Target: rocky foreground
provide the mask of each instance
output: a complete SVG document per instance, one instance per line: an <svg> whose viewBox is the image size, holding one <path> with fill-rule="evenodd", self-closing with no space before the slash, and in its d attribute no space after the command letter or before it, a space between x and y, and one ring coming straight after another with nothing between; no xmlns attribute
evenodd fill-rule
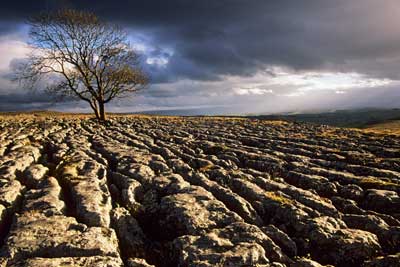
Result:
<svg viewBox="0 0 400 267"><path fill-rule="evenodd" d="M106 126L96 124L93 120L76 118L16 119L11 118L0 120L0 247L0 266L273 266L278 267L289 266L307 267L328 265L339 266L400 266L400 139L393 136L382 136L324 126L239 119L197 118L116 117Z"/></svg>

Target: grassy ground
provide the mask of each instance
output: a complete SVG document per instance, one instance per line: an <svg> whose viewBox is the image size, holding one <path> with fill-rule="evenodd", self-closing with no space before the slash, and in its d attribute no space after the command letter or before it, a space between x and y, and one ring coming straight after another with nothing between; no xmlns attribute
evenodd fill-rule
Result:
<svg viewBox="0 0 400 267"><path fill-rule="evenodd" d="M322 124L339 127L350 128L364 128L374 124L379 124L384 122L388 122L394 120L400 120L400 109L356 109L352 110L340 110L333 112L327 112L307 114L270 115L252 116L255 118L269 120L279 119L291 121L312 123L315 124Z"/></svg>
<svg viewBox="0 0 400 267"><path fill-rule="evenodd" d="M365 127L364 130L373 132L387 134L391 134L400 135L400 120L396 120L394 121L390 121L376 124L372 124Z"/></svg>
<svg viewBox="0 0 400 267"><path fill-rule="evenodd" d="M82 119L91 118L95 119L95 115L92 113L75 113L69 112L47 111L42 111L32 111L24 112L26 111L18 112L0 112L0 119L4 120L25 119L29 119L34 118L38 119L53 118L78 118ZM171 119L181 119L185 117L189 118L194 117L200 120L205 120L209 119L216 120L245 120L245 117L239 117L231 116L233 117L219 116L183 116L167 115L145 114L116 113L107 113L106 115L108 119L116 118L121 117L137 117L144 118L149 117L154 118L161 117L167 117ZM269 124L280 124L286 122L280 121L270 121Z"/></svg>

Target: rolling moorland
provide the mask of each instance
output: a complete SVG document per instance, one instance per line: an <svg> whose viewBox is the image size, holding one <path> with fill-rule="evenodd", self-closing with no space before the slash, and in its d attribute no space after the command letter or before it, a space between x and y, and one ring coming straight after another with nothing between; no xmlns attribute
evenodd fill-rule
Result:
<svg viewBox="0 0 400 267"><path fill-rule="evenodd" d="M268 266L280 267L289 266L309 267L316 266L400 266L400 138L396 135L386 135L358 130L302 123L239 118L197 117L112 116L107 125L102 125L85 115L24 115L0 116L0 266Z"/></svg>
<svg viewBox="0 0 400 267"><path fill-rule="evenodd" d="M249 116L249 118L253 118L269 120L282 120L300 122L304 122L316 124L324 124L332 126L357 128L366 129L372 128L384 130L392 130L398 134L398 123L400 120L400 109L389 109L367 108L362 109L338 110L331 112L319 112L309 113L287 114L263 115L259 115Z"/></svg>

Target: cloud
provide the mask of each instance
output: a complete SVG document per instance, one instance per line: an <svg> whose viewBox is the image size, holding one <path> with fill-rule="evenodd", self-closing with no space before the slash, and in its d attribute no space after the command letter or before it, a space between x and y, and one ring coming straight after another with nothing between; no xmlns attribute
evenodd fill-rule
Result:
<svg viewBox="0 0 400 267"><path fill-rule="evenodd" d="M10 63L12 63L12 61L16 59L25 57L27 52L29 51L25 42L21 41L22 40L15 39L9 36L4 36L0 37L0 53L1 57L0 64L0 71L6 71L10 69Z"/></svg>
<svg viewBox="0 0 400 267"><path fill-rule="evenodd" d="M309 107L335 107L369 105L385 105L393 99L398 99L394 87L400 78L400 33L398 14L400 7L396 0L379 1L371 0L357 1L339 0L335 1L303 0L296 1L286 0L277 1L259 0L246 1L242 0L165 1L157 0L138 1L118 0L112 1L100 0L95 2L71 0L57 1L40 0L26 1L7 1L0 11L0 93L16 90L5 78L12 58L21 58L25 51L22 44L26 41L26 29L21 24L29 16L41 11L67 7L93 11L107 20L121 24L129 33L130 39L142 56L143 69L151 75L152 85L130 104L123 101L112 105L117 109L192 107L215 105L226 109L247 112L302 109ZM21 90L20 104L24 104Z"/></svg>
<svg viewBox="0 0 400 267"><path fill-rule="evenodd" d="M287 67L297 70L322 70L349 72L354 71L382 77L395 78L399 77L394 67L400 63L400 47L397 45L400 41L397 12L400 8L396 0L388 0L383 3L371 0L361 2L340 0L336 1L295 1L283 0L278 2L261 0L246 1L240 0L201 1L161 0L136 1L120 0L112 1L98 0L95 5L87 1L30 1L8 2L2 6L1 15L3 19L21 20L40 11L55 9L61 7L70 7L94 11L104 18L120 23L132 31L146 37L149 45L169 48L173 55L168 55L168 63L165 67L164 76L183 77L202 80L217 79L219 75L251 75L259 69L274 65Z"/></svg>

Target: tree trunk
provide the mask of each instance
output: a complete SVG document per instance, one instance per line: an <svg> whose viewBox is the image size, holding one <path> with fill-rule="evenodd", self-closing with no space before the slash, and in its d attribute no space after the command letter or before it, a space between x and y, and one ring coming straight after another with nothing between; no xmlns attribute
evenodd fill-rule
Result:
<svg viewBox="0 0 400 267"><path fill-rule="evenodd" d="M106 121L105 106L103 105L106 105L102 102L100 101L98 102L99 110L99 120L102 122Z"/></svg>
<svg viewBox="0 0 400 267"><path fill-rule="evenodd" d="M99 120L100 120L99 111L98 107L96 103L96 101L92 101L94 102L89 102L91 107L93 110L95 114L96 119Z"/></svg>
<svg viewBox="0 0 400 267"><path fill-rule="evenodd" d="M101 119L99 117L99 113L97 109L94 109L95 116L97 120Z"/></svg>

